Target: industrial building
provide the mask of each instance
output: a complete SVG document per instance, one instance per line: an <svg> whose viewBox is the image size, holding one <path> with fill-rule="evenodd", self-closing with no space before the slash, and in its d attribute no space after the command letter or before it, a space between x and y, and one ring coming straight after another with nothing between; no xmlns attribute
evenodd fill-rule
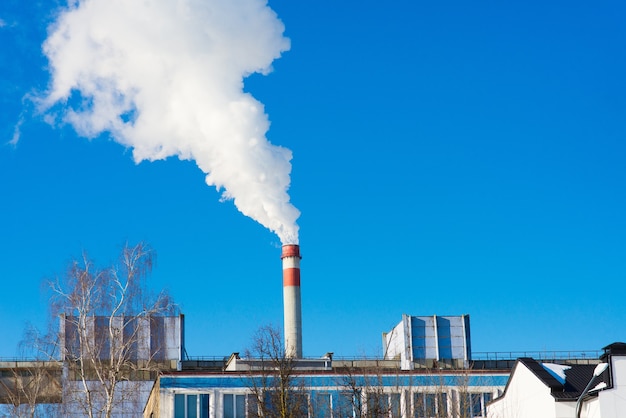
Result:
<svg viewBox="0 0 626 418"><path fill-rule="evenodd" d="M286 245L282 248L284 315L284 347L267 352L255 357L251 355L244 357L235 352L222 364L206 364L184 361L181 370L162 372L154 383L143 414L144 418L231 418L288 416L307 417L377 417L385 418L434 417L488 417L488 405L495 399L502 399L513 363L512 359L472 359L469 316L403 316L399 324L383 335L384 358L380 359L339 359L329 353L318 359L302 359L302 319L300 309L300 249L298 245ZM553 361L577 366L582 361L587 369L599 361L585 358Z"/></svg>
<svg viewBox="0 0 626 418"><path fill-rule="evenodd" d="M61 316L59 331L60 353L59 361L0 363L0 402L13 405L40 403L63 405L62 413L42 416L85 416L81 404L86 393L94 396L105 385L96 378L95 369L78 365L84 359L94 363L111 361L117 356L124 362L114 417L175 418L242 418L283 416L287 408L292 416L308 418L396 418L447 417L464 418L551 417L560 418L577 411L585 418L611 418L626 408L626 388L620 376L626 376L626 344L617 343L606 347L602 359L584 355L580 357L541 356L536 360L526 356L518 360L505 355L476 355L471 348L470 316L414 316L404 314L397 325L382 334L383 354L381 358L343 358L327 353L320 358L302 358L303 334L300 295L300 247L291 243L282 247L284 322L283 336L274 336L264 351L243 355L237 353L211 360L187 357L184 344L184 315L131 319L120 317L90 317L81 322L70 316ZM28 389L35 381L44 382L45 389L34 398ZM600 378L592 377L598 363L608 363L608 369ZM521 403L531 405L524 409L514 408ZM86 354L84 347L96 348ZM96 404L105 399L95 397ZM112 329L120 332L106 333Z"/></svg>
<svg viewBox="0 0 626 418"><path fill-rule="evenodd" d="M162 372L155 381L143 413L143 418L244 418L281 416L278 404L283 401L297 417L422 418L430 417L469 418L503 418L520 416L508 413L506 408L492 411L490 404L507 405L519 385L508 382L512 367L521 368L520 364L528 364L532 359L516 360L493 353L472 358L469 315L451 316L403 316L401 321L390 331L383 334L383 340L388 347L384 358L372 359L341 359L329 353L320 358L293 358L285 349L264 357L244 356L234 352L225 362L185 359L181 369ZM543 363L564 365L575 370L592 371L601 360L582 353L578 356L571 352L559 359L559 353L544 353ZM553 416L532 413L524 416L533 417Z"/></svg>
<svg viewBox="0 0 626 418"><path fill-rule="evenodd" d="M294 358L287 347L255 357L243 357L234 352L223 365L183 362L183 370L162 372L155 382L144 412L144 418L232 418L280 416L277 404L286 403L302 417L478 417L487 417L487 404L502 393L509 376L511 362L472 361L469 340L469 316L403 316L401 322L389 332L383 334L383 341L388 347L384 359L349 359L335 358L331 352L318 359ZM277 400L276 395L282 391L286 395Z"/></svg>
<svg viewBox="0 0 626 418"><path fill-rule="evenodd" d="M470 319L468 315L454 316L402 316L401 322L383 335L383 341L389 342L385 357L376 359L342 359L329 352L321 358L296 358L287 356L287 350L279 350L278 356L262 358L241 356L235 352L227 358L195 359L184 356L184 319L182 315L151 322L152 328L144 328L141 332L155 342L138 344L137 354L160 356L158 371L154 368L134 382L127 382L128 389L138 390L135 398L118 409L114 417L176 418L181 417L208 418L269 416L274 400L270 394L280 386L280 374L286 372L290 380L288 387L303 417L486 417L501 418L517 416L489 407L490 403L508 405L528 386L519 384L523 369L532 359L515 360L492 353L486 357L482 352L477 359L471 351L471 341L457 337L470 335ZM80 383L72 378L71 358L67 357L63 361L45 364L55 393L46 392L39 402L68 402L69 389ZM558 359L558 355L537 360L544 364L566 364L574 370L588 373L601 361L588 356ZM614 356L609 390L622 387L618 376L623 366L617 359L619 345L611 345L604 350ZM0 387L6 387L18 374L26 377L27 373L0 373ZM67 405L63 416L83 416L76 401ZM394 335L407 335L416 346L408 347L393 339ZM615 396L597 395L597 389L589 392L603 403L615 402ZM73 326L61 321L65 326L65 344L70 344L74 335L66 331ZM0 369L14 371L18 364L0 364ZM407 366L406 348L411 348L412 364ZM592 404L594 398L585 397L584 408ZM409 327L419 331L407 334ZM513 379L508 380L514 365ZM586 415L583 408L583 418L598 416ZM30 364L20 363L24 370ZM617 416L603 413L601 417Z"/></svg>

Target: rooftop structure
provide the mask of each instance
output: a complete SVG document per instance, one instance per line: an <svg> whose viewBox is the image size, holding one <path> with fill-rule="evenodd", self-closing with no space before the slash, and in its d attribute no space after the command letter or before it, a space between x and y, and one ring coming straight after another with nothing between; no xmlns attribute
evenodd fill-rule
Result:
<svg viewBox="0 0 626 418"><path fill-rule="evenodd" d="M388 333L383 333L383 347L385 348L384 359L399 359L402 364L402 368L406 370L423 367L437 368L441 366L467 367L471 358L470 324L469 315L453 316L411 316L403 314L401 322Z"/></svg>

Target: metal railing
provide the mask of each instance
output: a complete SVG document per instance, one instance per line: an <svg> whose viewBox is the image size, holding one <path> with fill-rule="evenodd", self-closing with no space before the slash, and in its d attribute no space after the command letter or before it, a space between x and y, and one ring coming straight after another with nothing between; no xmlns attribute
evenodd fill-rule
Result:
<svg viewBox="0 0 626 418"><path fill-rule="evenodd" d="M472 352L472 360L491 360L495 361L500 360L515 360L521 357L529 357L538 360L570 360L589 359L593 360L598 359L603 354L602 350L582 350L570 351L564 350L560 351L548 350L543 351L521 351L499 352Z"/></svg>
<svg viewBox="0 0 626 418"><path fill-rule="evenodd" d="M231 356L229 355L227 356L187 356L182 360L185 361L223 361L227 360Z"/></svg>
<svg viewBox="0 0 626 418"><path fill-rule="evenodd" d="M598 359L603 354L603 350L556 350L546 350L542 351L513 351L491 352L472 352L472 360L515 360L521 357L530 357L539 360L553 360ZM229 360L230 354L226 356L185 356L183 361L208 361L212 362ZM365 355L358 355L354 356L333 356L333 360L383 360L383 356ZM31 357L19 357L0 357L0 362L17 362L42 361L39 359L34 359ZM303 359L319 359L323 356L315 357L308 356Z"/></svg>

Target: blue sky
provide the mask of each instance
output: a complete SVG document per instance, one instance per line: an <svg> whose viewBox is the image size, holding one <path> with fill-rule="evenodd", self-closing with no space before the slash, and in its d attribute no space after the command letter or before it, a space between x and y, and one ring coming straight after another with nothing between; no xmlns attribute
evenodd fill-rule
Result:
<svg viewBox="0 0 626 418"><path fill-rule="evenodd" d="M397 323L403 313L418 315L471 314L473 351L592 350L626 338L626 312L622 296L626 290L626 166L626 26L623 19L626 6L618 1L430 2L397 0L392 2L268 1L284 25L291 48L271 64L273 72L246 77L243 88L262 103L271 125L266 139L293 152L289 197L298 210L302 259L303 346L305 356L320 356L329 350L340 356L380 354L382 333ZM68 261L84 249L103 265L113 260L124 242L148 241L157 251L157 264L150 281L152 289L168 288L185 313L188 355L220 356L245 349L258 326L282 323L282 278L279 240L275 234L239 212L232 201L220 202L220 196L193 162L175 158L135 164L131 150L103 134L88 141L67 124L47 124L27 97L44 94L50 85L50 67L41 47L64 2L4 0L0 5L0 271L4 297L0 305L1 357L12 357L26 322L42 326L48 311L41 281L62 273ZM19 124L19 142L10 143Z"/></svg>

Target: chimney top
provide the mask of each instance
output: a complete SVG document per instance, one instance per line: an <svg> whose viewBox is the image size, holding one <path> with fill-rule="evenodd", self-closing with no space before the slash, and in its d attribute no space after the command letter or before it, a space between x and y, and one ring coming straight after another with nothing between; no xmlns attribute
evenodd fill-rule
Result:
<svg viewBox="0 0 626 418"><path fill-rule="evenodd" d="M283 245L282 247L282 251L281 260L282 258L291 257L296 257L301 258L300 253L299 245L293 244L289 244L287 245Z"/></svg>

